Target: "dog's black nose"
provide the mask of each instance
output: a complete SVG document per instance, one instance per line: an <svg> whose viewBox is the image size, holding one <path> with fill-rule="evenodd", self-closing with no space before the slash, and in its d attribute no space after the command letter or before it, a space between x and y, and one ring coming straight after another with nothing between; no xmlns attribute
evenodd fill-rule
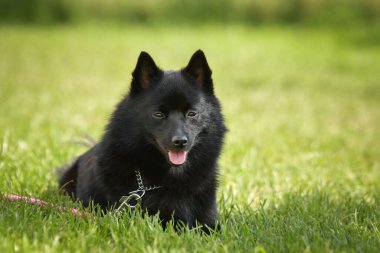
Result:
<svg viewBox="0 0 380 253"><path fill-rule="evenodd" d="M172 139L172 143L175 145L173 146L179 147L183 147L187 145L188 141L187 137L183 135L184 136L174 136Z"/></svg>

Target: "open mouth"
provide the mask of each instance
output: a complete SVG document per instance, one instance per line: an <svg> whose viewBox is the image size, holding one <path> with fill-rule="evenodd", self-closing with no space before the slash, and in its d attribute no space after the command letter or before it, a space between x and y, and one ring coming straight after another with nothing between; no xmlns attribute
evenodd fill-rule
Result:
<svg viewBox="0 0 380 253"><path fill-rule="evenodd" d="M187 158L187 153L189 153L185 150L172 150L164 148L164 147L160 142L156 140L156 143L159 149L166 157L171 164L175 166L179 166L185 163Z"/></svg>
<svg viewBox="0 0 380 253"><path fill-rule="evenodd" d="M175 165L181 165L185 163L186 161L187 156L187 152L183 150L179 151L176 151L168 150L168 156L171 163Z"/></svg>

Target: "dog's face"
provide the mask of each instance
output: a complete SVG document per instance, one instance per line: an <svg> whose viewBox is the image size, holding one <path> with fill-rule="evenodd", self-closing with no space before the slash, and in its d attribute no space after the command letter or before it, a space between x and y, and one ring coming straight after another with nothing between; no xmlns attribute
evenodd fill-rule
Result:
<svg viewBox="0 0 380 253"><path fill-rule="evenodd" d="M197 51L192 57L187 67L179 71L162 71L157 68L152 58L146 53L141 53L135 70L133 73L133 79L130 94L132 98L140 103L138 107L144 109L139 113L140 117L139 121L147 141L153 144L165 157L172 166L179 166L185 164L187 160L187 155L197 143L200 134L205 128L210 119L210 115L212 106L210 100L205 98L213 95L213 89L211 77L211 71L208 65L205 57L202 51Z"/></svg>

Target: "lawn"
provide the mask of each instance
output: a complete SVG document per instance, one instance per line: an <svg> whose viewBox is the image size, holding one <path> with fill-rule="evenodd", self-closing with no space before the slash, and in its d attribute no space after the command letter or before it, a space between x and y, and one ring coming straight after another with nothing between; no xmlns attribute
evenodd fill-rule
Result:
<svg viewBox="0 0 380 253"><path fill-rule="evenodd" d="M220 163L220 184L218 195L222 230L210 236L202 236L196 230L177 233L172 229L163 232L156 217L143 219L138 215L119 217L115 212L102 217L95 213L96 218L75 218L54 208L45 208L0 199L0 252L265 252L380 252L380 36L370 31L354 29L336 30L324 28L310 29L295 27L261 27L205 25L201 27L90 25L86 26L38 27L1 26L0 34L0 192L36 197L57 205L68 207L81 207L58 193L56 168L86 150L75 142L82 141L84 132L99 140L113 107L127 90L139 51L148 51L163 69L175 69L185 66L193 52L199 48L204 50L213 71L216 93L220 98L229 130Z"/></svg>

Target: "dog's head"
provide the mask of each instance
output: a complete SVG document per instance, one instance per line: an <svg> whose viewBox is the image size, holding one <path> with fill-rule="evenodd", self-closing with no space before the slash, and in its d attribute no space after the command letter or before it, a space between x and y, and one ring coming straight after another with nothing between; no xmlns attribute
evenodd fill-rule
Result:
<svg viewBox="0 0 380 253"><path fill-rule="evenodd" d="M188 153L195 148L201 137L200 133L206 130L212 120L211 115L214 108L218 106L214 93L211 72L204 54L200 49L194 53L186 67L178 71L164 71L158 68L151 56L145 52L141 53L134 71L129 96L131 103L139 112L135 113L144 137L147 141L155 146L165 157L172 166L179 166L186 163Z"/></svg>

